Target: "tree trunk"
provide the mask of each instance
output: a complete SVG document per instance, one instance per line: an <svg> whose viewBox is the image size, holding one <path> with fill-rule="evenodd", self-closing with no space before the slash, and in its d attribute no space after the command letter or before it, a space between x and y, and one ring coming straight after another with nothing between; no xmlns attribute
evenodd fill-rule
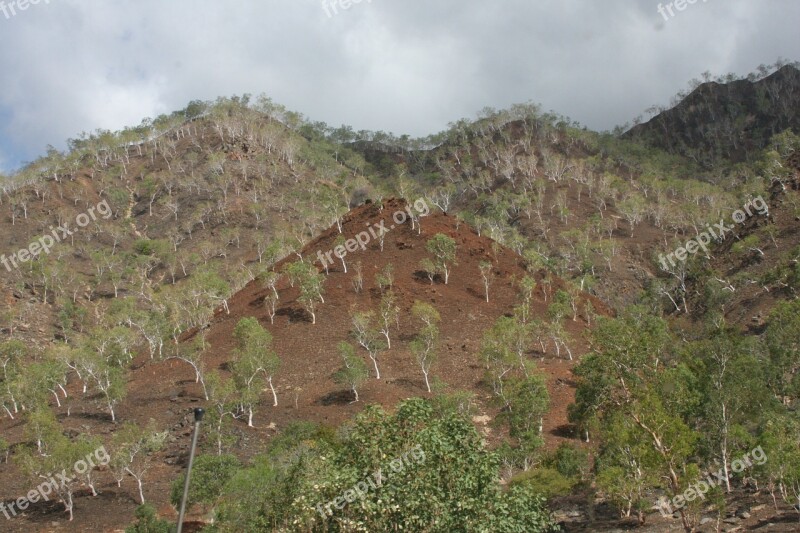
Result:
<svg viewBox="0 0 800 533"><path fill-rule="evenodd" d="M268 382L273 396L273 406L276 407L278 406L278 401L275 389L274 389L272 381L272 377L271 376L268 378Z"/></svg>

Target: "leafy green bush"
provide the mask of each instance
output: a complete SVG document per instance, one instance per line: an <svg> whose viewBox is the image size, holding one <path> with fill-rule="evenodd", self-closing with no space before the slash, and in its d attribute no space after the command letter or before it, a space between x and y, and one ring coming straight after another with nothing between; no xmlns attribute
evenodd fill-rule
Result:
<svg viewBox="0 0 800 533"><path fill-rule="evenodd" d="M222 493L224 487L241 467L239 460L233 455L201 455L196 458L193 466L188 499L187 508L195 504L211 504L217 500ZM171 502L175 507L179 509L184 489L185 473L173 482L170 496Z"/></svg>
<svg viewBox="0 0 800 533"><path fill-rule="evenodd" d="M531 490L536 494L548 499L557 496L561 496L569 494L575 484L569 478L565 476L556 469L551 467L539 467L518 474L512 478L510 483L512 487L520 486L525 487Z"/></svg>
<svg viewBox="0 0 800 533"><path fill-rule="evenodd" d="M557 471L567 478L576 479L582 479L587 473L589 469L589 461L587 452L572 445L567 443L561 443L554 453L553 464Z"/></svg>
<svg viewBox="0 0 800 533"><path fill-rule="evenodd" d="M165 520L159 519L156 515L156 509L150 504L146 504L138 507L135 513L137 522L125 529L125 533L172 533L174 529L174 525Z"/></svg>
<svg viewBox="0 0 800 533"><path fill-rule="evenodd" d="M440 532L461 531L540 532L551 531L555 526L540 497L529 487L516 487L504 492L499 482L499 460L496 454L485 449L483 441L468 418L453 411L438 414L431 401L414 399L400 403L393 415L376 406L367 407L334 443L315 437L310 426L301 426L266 456L257 457L251 466L237 473L229 482L220 501L216 524L219 532L275 530L332 531L384 531L395 530Z"/></svg>

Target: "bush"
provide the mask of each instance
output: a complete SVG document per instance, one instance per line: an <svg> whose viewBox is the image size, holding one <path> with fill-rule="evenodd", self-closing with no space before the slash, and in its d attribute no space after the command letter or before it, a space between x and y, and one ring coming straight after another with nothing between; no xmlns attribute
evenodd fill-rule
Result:
<svg viewBox="0 0 800 533"><path fill-rule="evenodd" d="M574 483L555 468L547 467L540 467L523 472L513 477L510 482L511 486L521 486L529 488L534 492L542 496L547 499L557 496L563 496L569 494L574 484Z"/></svg>
<svg viewBox="0 0 800 533"><path fill-rule="evenodd" d="M568 478L575 480L582 480L588 471L589 465L588 453L568 443L562 443L555 451L553 459L553 465L559 473Z"/></svg>
<svg viewBox="0 0 800 533"><path fill-rule="evenodd" d="M174 528L173 524L165 520L159 519L156 515L155 509L151 504L146 504L138 507L135 513L137 522L125 529L125 533L172 533Z"/></svg>
<svg viewBox="0 0 800 533"><path fill-rule="evenodd" d="M233 455L201 455L196 458L193 466L187 505L187 509L196 504L213 504L222 493L226 484L241 467L239 460ZM185 473L173 482L171 493L171 503L179 509L184 489Z"/></svg>

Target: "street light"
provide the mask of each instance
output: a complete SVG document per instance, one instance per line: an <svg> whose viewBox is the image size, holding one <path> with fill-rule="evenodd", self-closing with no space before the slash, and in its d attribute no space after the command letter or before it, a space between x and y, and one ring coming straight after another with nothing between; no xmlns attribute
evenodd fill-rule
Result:
<svg viewBox="0 0 800 533"><path fill-rule="evenodd" d="M180 510L177 528L177 533L182 533L183 524L190 483L190 477L197 443L199 434L200 424L204 415L205 410L201 408L194 408L194 416L195 424L188 465L184 486L184 490Z"/></svg>

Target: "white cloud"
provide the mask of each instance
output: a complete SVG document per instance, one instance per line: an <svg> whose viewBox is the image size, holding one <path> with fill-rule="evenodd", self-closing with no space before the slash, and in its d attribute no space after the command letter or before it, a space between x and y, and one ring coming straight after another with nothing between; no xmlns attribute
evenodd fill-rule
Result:
<svg viewBox="0 0 800 533"><path fill-rule="evenodd" d="M112 2L53 0L33 6L7 20L0 13L0 69L4 74L0 97L0 159L13 165L40 154L48 143L63 148L66 139L99 128L117 129L184 106L190 100L259 92L316 120L415 135L434 133L460 117L471 117L484 106L502 107L530 100L601 130L627 121L652 104L664 104L692 78L704 71L745 73L780 56L800 60L800 44L793 25L800 17L800 2L735 0L699 2L665 22L652 1L507 0L503 2L452 0L366 0L329 19L318 0L117 0Z"/></svg>

